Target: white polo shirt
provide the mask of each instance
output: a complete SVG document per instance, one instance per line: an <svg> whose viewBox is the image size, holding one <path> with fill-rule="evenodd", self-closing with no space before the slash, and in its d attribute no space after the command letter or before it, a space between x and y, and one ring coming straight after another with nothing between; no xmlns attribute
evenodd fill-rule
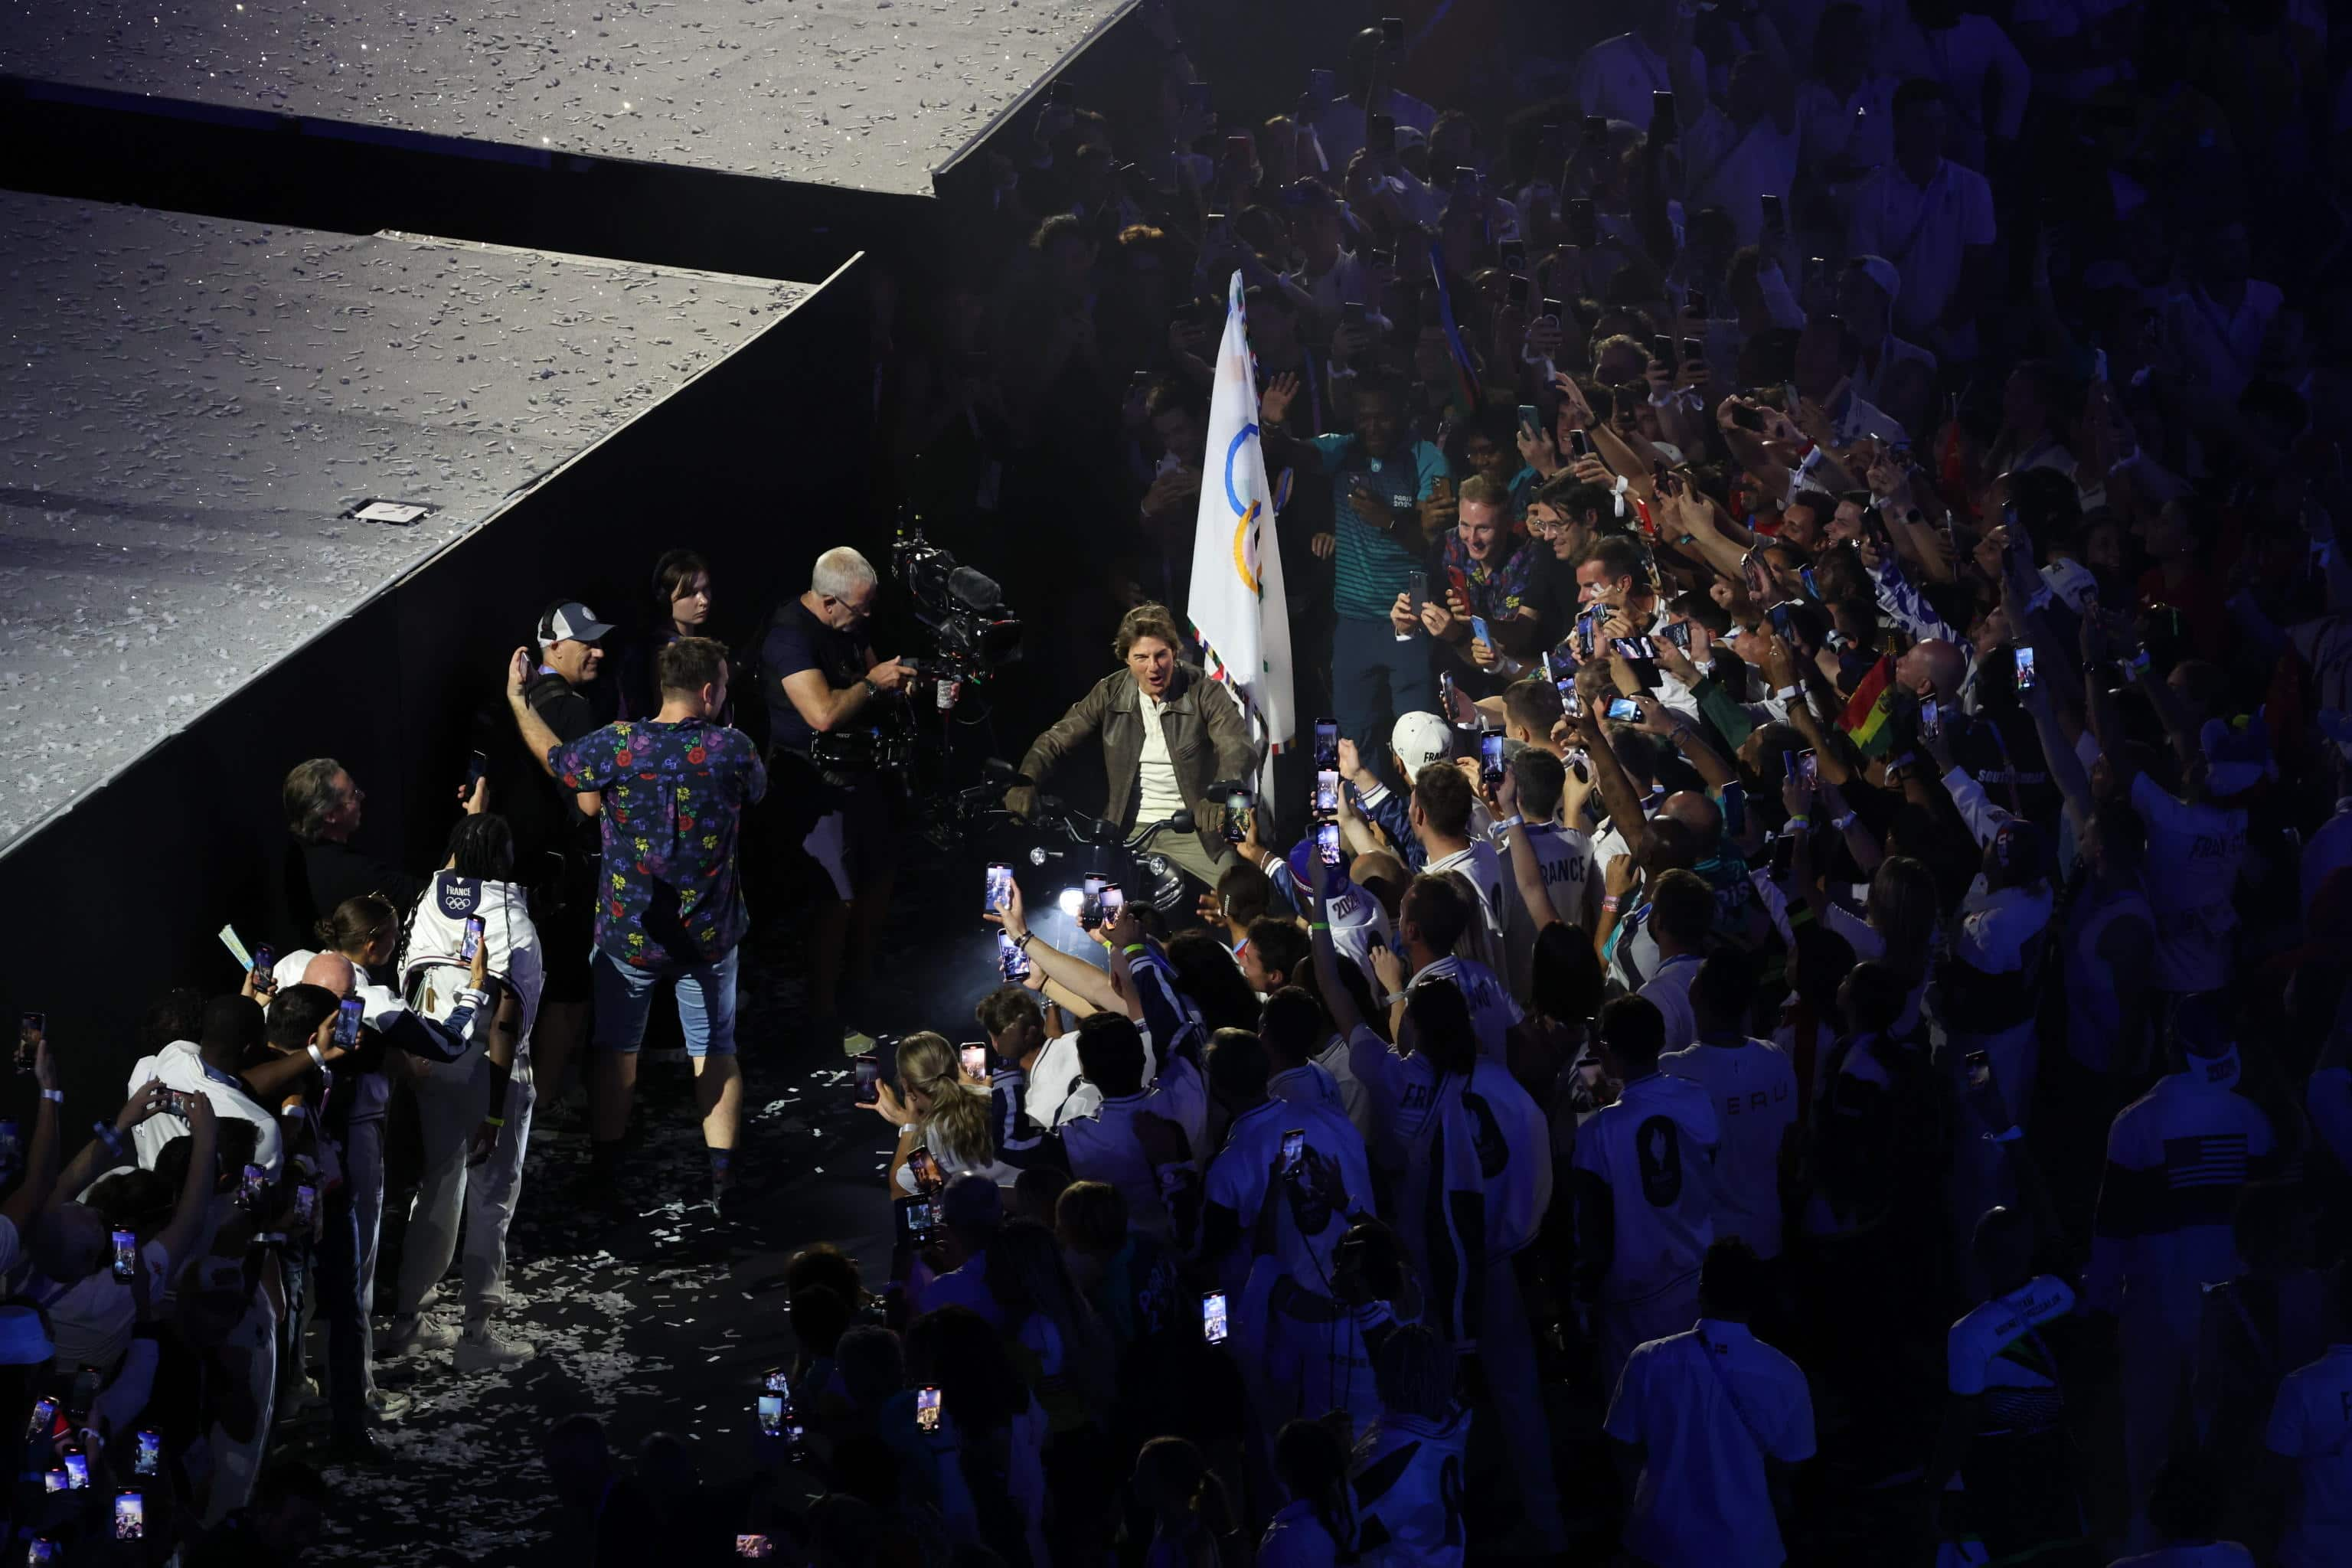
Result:
<svg viewBox="0 0 2352 1568"><path fill-rule="evenodd" d="M2294 1461L2301 1486L2280 1544L2278 1562L2285 1568L2323 1568L2342 1563L2344 1544L2352 1539L2352 1343L2336 1343L2318 1360L2288 1374L2282 1380L2266 1431L2265 1446L2273 1453Z"/></svg>
<svg viewBox="0 0 2352 1568"><path fill-rule="evenodd" d="M1639 988L1637 994L1652 1003L1661 1013L1664 1031L1663 1054L1686 1050L1696 1039L1696 1026L1688 992L1703 960L1696 954L1681 954L1661 960L1652 976Z"/></svg>
<svg viewBox="0 0 2352 1568"><path fill-rule="evenodd" d="M1959 284L1963 255L1967 247L1993 245L1997 235L1990 185L1982 175L1945 159L1925 185L1915 184L1898 163L1890 162L1855 188L1849 226L1848 254L1883 256L1897 268L1903 285L1894 308L1897 330L1914 339L1932 339L1937 321Z"/></svg>
<svg viewBox="0 0 2352 1568"><path fill-rule="evenodd" d="M1052 1129L1064 1121L1091 1113L1102 1102L1101 1091L1085 1080L1076 1050L1077 1034L1074 1031L1047 1040L1028 1073L1023 1109L1040 1128Z"/></svg>
<svg viewBox="0 0 2352 1568"><path fill-rule="evenodd" d="M1645 1446L1645 1456L1622 1541L1629 1552L1663 1568L1776 1568L1786 1560L1770 1499L1765 1458L1794 1464L1815 1453L1813 1414L1804 1373L1787 1356L1756 1340L1746 1325L1701 1318L1693 1331L1642 1344L1630 1356L1608 1409L1604 1428L1612 1438Z"/></svg>
<svg viewBox="0 0 2352 1568"><path fill-rule="evenodd" d="M1075 1179L1102 1181L1118 1188L1128 1205L1131 1226L1165 1239L1174 1233L1173 1218L1161 1196L1157 1168L1146 1154L1133 1119L1145 1110L1171 1120L1182 1128L1189 1142L1192 1165L1197 1171L1204 1154L1207 1112L1206 1087L1188 1058L1178 1058L1160 1078L1154 1088L1137 1094L1105 1100L1091 1114L1062 1122L1062 1136Z"/></svg>
<svg viewBox="0 0 2352 1568"><path fill-rule="evenodd" d="M240 1080L205 1063L194 1042L173 1041L156 1055L135 1062L129 1079L129 1092L136 1094L151 1079L175 1091L200 1094L210 1101L217 1118L233 1118L253 1123L257 1130L256 1163L265 1167L275 1180L281 1171L284 1141L275 1115L246 1092ZM152 1171L164 1144L189 1132L188 1123L175 1112L165 1110L131 1127L130 1136L138 1164Z"/></svg>

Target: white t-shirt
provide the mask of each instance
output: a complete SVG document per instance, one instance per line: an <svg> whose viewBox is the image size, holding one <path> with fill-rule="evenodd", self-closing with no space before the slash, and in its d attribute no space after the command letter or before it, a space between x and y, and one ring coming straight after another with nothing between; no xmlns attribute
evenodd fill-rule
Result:
<svg viewBox="0 0 2352 1568"><path fill-rule="evenodd" d="M1347 1230L1349 1212L1374 1212L1373 1192L1364 1142L1345 1117L1325 1106L1270 1100L1240 1114L1230 1126L1224 1146L1209 1165L1203 1184L1207 1201L1236 1214L1245 1237L1256 1224L1263 1204L1268 1200L1268 1171L1280 1153L1284 1134L1292 1129L1305 1132L1305 1148L1338 1167L1346 1206L1312 1237L1302 1235L1288 1214L1277 1223L1276 1253L1294 1279L1328 1295L1331 1251Z"/></svg>
<svg viewBox="0 0 2352 1568"><path fill-rule="evenodd" d="M1890 162L1855 188L1849 227L1848 254L1883 256L1895 266L1903 284L1894 308L1897 329L1914 340L1931 339L1938 319L1959 284L1964 250L1993 244L1997 236L1990 185L1982 175L1946 160L1923 186L1914 184L1899 164Z"/></svg>
<svg viewBox="0 0 2352 1568"><path fill-rule="evenodd" d="M1641 1344L1627 1361L1606 1416L1605 1429L1613 1439L1643 1445L1646 1450L1622 1538L1627 1551L1664 1568L1776 1568L1786 1560L1769 1495L1765 1457L1793 1464L1811 1458L1815 1450L1813 1415L1805 1374L1786 1355L1757 1341L1745 1325L1702 1318L1692 1331Z"/></svg>
<svg viewBox="0 0 2352 1568"><path fill-rule="evenodd" d="M1612 1204L1612 1255L1600 1293L1606 1302L1643 1300L1694 1278L1716 1233L1717 1194L1711 1159L1721 1140L1720 1122L1706 1090L1686 1079L1654 1073L1625 1085L1617 1102L1596 1110L1577 1131L1572 1168L1599 1179Z"/></svg>
<svg viewBox="0 0 2352 1568"><path fill-rule="evenodd" d="M1462 851L1428 861L1423 870L1434 876L1458 871L1471 886L1476 899L1482 929L1465 932L1462 952L1490 969L1507 965L1507 934L1510 908L1505 889L1511 878L1493 845L1475 840Z"/></svg>
<svg viewBox="0 0 2352 1568"><path fill-rule="evenodd" d="M1139 765L1138 825L1166 821L1185 806L1165 736L1164 716L1170 705L1139 689L1143 731Z"/></svg>
<svg viewBox="0 0 2352 1568"><path fill-rule="evenodd" d="M1689 1001L1689 989L1703 961L1696 954L1680 954L1660 961L1654 974L1636 993L1659 1009L1664 1024L1664 1048L1666 1054L1685 1049L1696 1040L1696 1028L1694 1011Z"/></svg>
<svg viewBox="0 0 2352 1568"><path fill-rule="evenodd" d="M1100 1090L1085 1081L1076 1049L1077 1036L1075 1031L1046 1040L1030 1071L1023 1109L1042 1128L1051 1129L1061 1122L1091 1113L1101 1102Z"/></svg>
<svg viewBox="0 0 2352 1568"><path fill-rule="evenodd" d="M1497 1060L1506 1059L1507 1031L1519 1023L1524 1016L1517 1001L1491 969L1475 961L1448 955L1438 959L1416 973L1408 983L1408 990L1436 979L1450 979L1460 988L1467 1005L1481 1056Z"/></svg>
<svg viewBox="0 0 2352 1568"><path fill-rule="evenodd" d="M2265 1445L2272 1452L2295 1461L2301 1486L2280 1544L2278 1562L2285 1568L2341 1568L2346 1543L2352 1541L2352 1344L2336 1343L2319 1359L2283 1378L2265 1434Z"/></svg>
<svg viewBox="0 0 2352 1568"><path fill-rule="evenodd" d="M1757 245L1762 232L1761 195L1769 193L1786 202L1799 169L1800 125L1794 119L1785 132L1769 112L1742 128L1717 109L1711 108L1684 134L1685 208L1691 212L1719 205L1733 223L1740 246Z"/></svg>
<svg viewBox="0 0 2352 1568"><path fill-rule="evenodd" d="M1355 1077L1345 1039L1335 1035L1318 1056L1298 1068L1271 1076L1266 1088L1270 1098L1289 1102L1324 1105L1344 1116L1364 1139L1370 1137L1371 1111L1366 1089Z"/></svg>
<svg viewBox="0 0 2352 1568"><path fill-rule="evenodd" d="M150 1080L159 1080L174 1091L203 1094L211 1103L217 1118L234 1118L253 1123L257 1130L256 1163L265 1167L275 1180L281 1168L284 1141L275 1115L246 1093L240 1081L207 1066L194 1042L174 1040L155 1056L140 1058L130 1073L129 1092L135 1093ZM175 1112L166 1110L132 1126L130 1135L139 1165L152 1170L164 1144L189 1132L188 1123Z"/></svg>
<svg viewBox="0 0 2352 1568"><path fill-rule="evenodd" d="M1525 825L1538 860L1545 892L1558 919L1590 931L1590 914L1599 886L1590 837L1544 822ZM1509 914L1505 923L1512 993L1517 997L1532 997L1533 949L1538 931L1520 895L1515 875L1510 874L1508 844L1499 843L1496 851L1505 862L1504 899Z"/></svg>
<svg viewBox="0 0 2352 1568"><path fill-rule="evenodd" d="M1661 1071L1701 1084L1713 1100L1721 1124L1722 1141L1715 1157L1721 1200L1717 1217L1717 1231L1744 1238L1760 1259L1776 1258L1782 1247L1782 1218L1779 1190L1780 1152L1786 1134L1798 1120L1799 1096L1793 1064L1777 1046L1753 1037L1736 1047L1699 1043L1660 1058Z"/></svg>
<svg viewBox="0 0 2352 1568"><path fill-rule="evenodd" d="M1165 1238L1174 1234L1174 1218L1161 1197L1157 1171L1139 1140L1133 1117L1145 1110L1177 1122L1184 1131L1190 1145L1192 1167L1198 1170L1204 1154L1207 1112L1206 1087L1188 1058L1179 1058L1161 1074L1152 1089L1105 1100L1090 1115L1064 1121L1061 1131L1074 1178L1106 1182L1118 1188L1128 1205L1131 1227Z"/></svg>
<svg viewBox="0 0 2352 1568"><path fill-rule="evenodd" d="M2218 988L2228 982L2231 950L2229 936L2238 921L2231 900L2246 852L2247 813L2176 799L2144 772L2134 777L2129 800L2147 828L2147 865L2162 872L2148 879L2147 890L2156 915L2157 959L2151 983L2162 991L2189 993Z"/></svg>

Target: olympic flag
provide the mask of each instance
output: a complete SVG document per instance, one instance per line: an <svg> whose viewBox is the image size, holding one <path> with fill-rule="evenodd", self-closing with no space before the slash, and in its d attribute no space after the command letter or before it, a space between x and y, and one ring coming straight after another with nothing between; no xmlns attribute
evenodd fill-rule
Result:
<svg viewBox="0 0 2352 1568"><path fill-rule="evenodd" d="M1258 394L1246 337L1241 277L1237 271L1231 280L1228 316L1216 361L1187 616L1202 649L1204 669L1234 694L1244 714L1254 743L1261 748L1260 795L1272 794L1273 756L1295 733L1291 646L1272 489L1268 482L1257 426Z"/></svg>

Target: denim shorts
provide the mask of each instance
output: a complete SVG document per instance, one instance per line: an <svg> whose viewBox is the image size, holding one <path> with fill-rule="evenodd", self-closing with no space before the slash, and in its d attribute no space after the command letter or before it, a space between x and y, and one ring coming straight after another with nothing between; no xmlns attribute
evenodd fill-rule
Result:
<svg viewBox="0 0 2352 1568"><path fill-rule="evenodd" d="M595 954L593 968L595 1048L634 1054L640 1049L653 997L665 982L675 980L678 1013L686 1048L691 1058L734 1055L738 949L731 948L715 963L679 965L672 963L643 969L623 964L601 950Z"/></svg>

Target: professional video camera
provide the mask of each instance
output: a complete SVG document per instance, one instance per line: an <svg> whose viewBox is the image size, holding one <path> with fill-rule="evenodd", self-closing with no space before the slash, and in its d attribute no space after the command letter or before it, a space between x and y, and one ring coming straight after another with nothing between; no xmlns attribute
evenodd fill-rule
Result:
<svg viewBox="0 0 2352 1568"><path fill-rule="evenodd" d="M1021 625L1018 616L1003 606L1002 590L994 581L972 568L959 565L951 552L925 540L919 523L910 534L903 530L893 544L893 569L917 605L917 618L935 634L939 653L937 661L901 660L930 675L951 680L979 681L1020 657Z"/></svg>

